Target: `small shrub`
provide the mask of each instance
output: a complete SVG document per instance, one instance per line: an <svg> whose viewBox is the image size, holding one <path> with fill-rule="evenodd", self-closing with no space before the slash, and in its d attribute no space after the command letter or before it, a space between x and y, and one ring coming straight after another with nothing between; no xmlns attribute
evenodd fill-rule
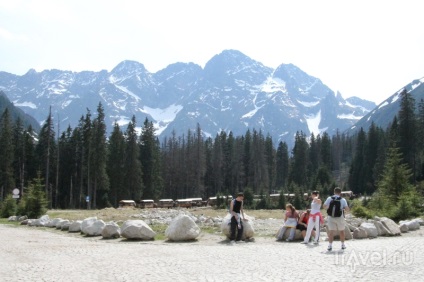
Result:
<svg viewBox="0 0 424 282"><path fill-rule="evenodd" d="M373 218L374 215L372 211L361 205L356 204L356 205L353 206L351 210L352 214L357 217L371 219L369 218Z"/></svg>
<svg viewBox="0 0 424 282"><path fill-rule="evenodd" d="M8 195L1 206L0 213L0 217L5 218L7 218L11 216L16 215L17 207L16 199L13 198L12 195Z"/></svg>

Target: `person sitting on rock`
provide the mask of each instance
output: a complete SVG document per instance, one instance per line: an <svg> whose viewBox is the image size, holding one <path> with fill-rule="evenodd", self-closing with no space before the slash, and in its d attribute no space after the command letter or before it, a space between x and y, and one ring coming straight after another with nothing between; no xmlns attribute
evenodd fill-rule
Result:
<svg viewBox="0 0 424 282"><path fill-rule="evenodd" d="M301 231L302 238L304 239L306 235L307 228L308 222L310 215L311 210L309 209L308 209L302 213L299 220L297 225L296 228L297 229ZM314 240L315 236L315 230L312 230L312 240Z"/></svg>
<svg viewBox="0 0 424 282"><path fill-rule="evenodd" d="M246 220L244 215L243 206L244 195L241 191L237 195L236 199L232 200L230 204L231 224L231 231L230 240L233 244L234 240L239 241L241 240L243 232L243 225L242 221ZM237 238L236 235L236 230L237 232ZM242 215L242 219L241 221L241 217Z"/></svg>
<svg viewBox="0 0 424 282"><path fill-rule="evenodd" d="M295 236L296 227L298 222L298 217L299 217L298 213L292 204L287 204L286 207L285 217L284 220L284 224L281 228L277 237L278 240L282 240L287 229L288 228L290 228L290 232L289 237L285 240L288 241L293 241Z"/></svg>

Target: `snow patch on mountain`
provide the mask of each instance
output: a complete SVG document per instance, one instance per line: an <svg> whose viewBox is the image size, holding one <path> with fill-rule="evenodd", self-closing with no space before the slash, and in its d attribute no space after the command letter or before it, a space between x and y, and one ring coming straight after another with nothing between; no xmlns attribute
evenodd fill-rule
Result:
<svg viewBox="0 0 424 282"><path fill-rule="evenodd" d="M286 85L285 81L281 80L282 79L272 77L268 77L264 83L260 85L259 86L260 91L267 93L274 93L278 91L286 92Z"/></svg>
<svg viewBox="0 0 424 282"><path fill-rule="evenodd" d="M306 102L297 100L298 103L306 107L313 107L319 104L319 101L313 102Z"/></svg>
<svg viewBox="0 0 424 282"><path fill-rule="evenodd" d="M305 116L306 121L310 132L315 134L316 135L320 134L322 130L320 130L319 125L321 121L321 111L320 109L316 115L311 115Z"/></svg>
<svg viewBox="0 0 424 282"><path fill-rule="evenodd" d="M139 97L135 94L126 88L127 87L117 85L115 84L114 86L123 92L131 96L137 100L137 101L142 99L139 98L141 97Z"/></svg>
<svg viewBox="0 0 424 282"><path fill-rule="evenodd" d="M362 116L356 116L353 114L341 114L336 116L338 117L336 118L343 119L358 120L362 118Z"/></svg>
<svg viewBox="0 0 424 282"><path fill-rule="evenodd" d="M37 109L37 107L34 103L30 102L23 102L19 103L16 101L13 102L14 106L19 107L28 107L33 109Z"/></svg>

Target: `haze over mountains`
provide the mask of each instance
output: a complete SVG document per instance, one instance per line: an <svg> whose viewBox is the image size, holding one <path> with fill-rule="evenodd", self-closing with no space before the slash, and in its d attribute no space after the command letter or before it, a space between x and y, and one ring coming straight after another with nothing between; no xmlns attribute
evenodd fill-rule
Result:
<svg viewBox="0 0 424 282"><path fill-rule="evenodd" d="M73 128L77 126L80 118L87 113L88 108L94 117L99 101L103 105L109 133L116 121L124 131L132 115L136 117L137 125L141 127L146 117L155 124L160 139L175 132L177 136L181 136L190 130L194 131L198 124L206 137L215 135L222 130L238 135L246 134L247 129L261 131L265 135L269 133L276 145L281 140L293 145L295 133L302 130L307 136L312 132L316 134L326 131L330 134L351 128L363 117L372 111L376 114L375 103L355 97L344 99L340 93L336 94L319 79L309 75L294 65L285 63L274 69L270 68L235 50L225 50L208 61L204 68L192 63L175 63L155 73L150 73L141 63L133 61L122 61L110 72L103 70L99 72L88 71L76 72L59 70L29 71L24 75L20 76L0 71L0 88L14 104L36 119L40 123L44 122L51 106L53 118L60 121L60 130L65 130L69 125ZM417 80L413 89L421 88L423 80Z"/></svg>

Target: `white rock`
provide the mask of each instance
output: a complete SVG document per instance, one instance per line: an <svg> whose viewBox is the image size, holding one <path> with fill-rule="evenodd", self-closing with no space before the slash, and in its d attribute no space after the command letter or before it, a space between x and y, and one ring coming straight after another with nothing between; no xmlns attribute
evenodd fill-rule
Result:
<svg viewBox="0 0 424 282"><path fill-rule="evenodd" d="M83 234L87 234L86 228L87 228L95 222L97 221L97 217L90 217L85 219L84 219L81 224L81 231Z"/></svg>
<svg viewBox="0 0 424 282"><path fill-rule="evenodd" d="M90 225L85 228L85 230L84 234L88 235L89 236L98 236L102 235L102 231L106 224L105 223L103 220L97 220Z"/></svg>
<svg viewBox="0 0 424 282"><path fill-rule="evenodd" d="M81 232L81 228L82 222L81 220L77 220L77 221L72 222L69 227L68 231L71 232Z"/></svg>
<svg viewBox="0 0 424 282"><path fill-rule="evenodd" d="M165 235L169 240L174 241L188 241L196 239L200 234L200 229L192 218L186 215L180 215L174 219L165 231Z"/></svg>
<svg viewBox="0 0 424 282"><path fill-rule="evenodd" d="M361 228L365 229L367 233L369 238L374 238L378 236L378 232L376 226L371 222L364 222L360 225L360 229Z"/></svg>
<svg viewBox="0 0 424 282"><path fill-rule="evenodd" d="M405 233L409 231L409 230L408 226L404 223L402 225L401 223L399 227L400 231L400 232Z"/></svg>
<svg viewBox="0 0 424 282"><path fill-rule="evenodd" d="M367 232L364 228L360 227L358 228L356 228L353 232L353 239L361 239L368 238L368 236Z"/></svg>
<svg viewBox="0 0 424 282"><path fill-rule="evenodd" d="M379 220L386 228L389 232L389 234L387 235L393 236L400 235L401 233L399 226L391 219L386 217L383 217L379 218L375 218L375 220Z"/></svg>
<svg viewBox="0 0 424 282"><path fill-rule="evenodd" d="M121 228L121 236L128 239L134 239L149 240L153 239L156 234L143 220L129 220L125 222L124 223Z"/></svg>
<svg viewBox="0 0 424 282"><path fill-rule="evenodd" d="M109 222L111 223L107 223L104 227L101 234L104 239L106 239L119 238L121 235L121 230L119 226L115 223L113 222Z"/></svg>

